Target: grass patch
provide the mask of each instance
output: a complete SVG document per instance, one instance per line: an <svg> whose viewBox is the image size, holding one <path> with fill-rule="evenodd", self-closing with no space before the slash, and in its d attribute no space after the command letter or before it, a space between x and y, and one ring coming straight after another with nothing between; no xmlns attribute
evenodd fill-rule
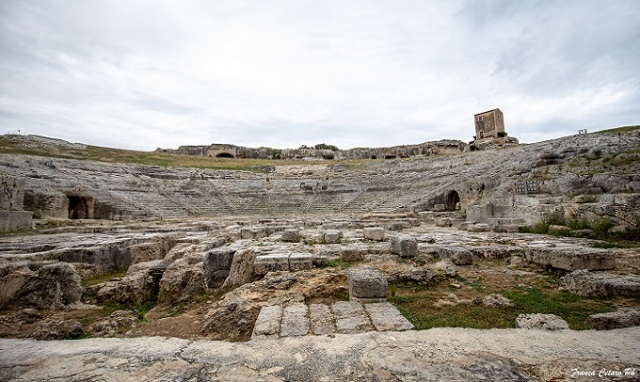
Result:
<svg viewBox="0 0 640 382"><path fill-rule="evenodd" d="M632 125L628 126L624 126L616 128L598 131L593 133L594 134L615 134L628 132L640 129L640 125Z"/></svg>
<svg viewBox="0 0 640 382"><path fill-rule="evenodd" d="M519 314L537 313L552 314L558 315L568 322L571 329L578 330L592 329L588 317L592 314L607 312L615 310L612 300L594 299L589 299L568 293L537 288L527 288L499 292L504 296L508 298L513 302L513 306L504 306L493 308L486 307L479 302L463 302L455 305L437 306L432 303L440 297L434 292L390 296L390 300L400 311L419 330L437 327L459 327L485 329L494 328L514 328L516 324L516 319Z"/></svg>
<svg viewBox="0 0 640 382"><path fill-rule="evenodd" d="M120 278L125 276L127 272L126 270L115 270L106 274L94 276L86 279L82 280L82 285L86 287L95 285L103 283L108 281L114 278Z"/></svg>

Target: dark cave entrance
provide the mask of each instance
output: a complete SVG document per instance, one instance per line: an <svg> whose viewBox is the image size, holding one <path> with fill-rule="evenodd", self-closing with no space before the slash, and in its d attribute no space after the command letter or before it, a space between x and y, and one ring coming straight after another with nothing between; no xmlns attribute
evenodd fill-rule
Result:
<svg viewBox="0 0 640 382"><path fill-rule="evenodd" d="M94 200L92 197L80 196L68 195L67 197L69 201L68 214L69 219L94 219Z"/></svg>
<svg viewBox="0 0 640 382"><path fill-rule="evenodd" d="M451 190L446 194L445 201L445 209L448 211L453 211L459 209L460 198L458 194L455 190Z"/></svg>
<svg viewBox="0 0 640 382"><path fill-rule="evenodd" d="M234 158L234 156L232 154L228 153L221 153L216 155L217 158Z"/></svg>

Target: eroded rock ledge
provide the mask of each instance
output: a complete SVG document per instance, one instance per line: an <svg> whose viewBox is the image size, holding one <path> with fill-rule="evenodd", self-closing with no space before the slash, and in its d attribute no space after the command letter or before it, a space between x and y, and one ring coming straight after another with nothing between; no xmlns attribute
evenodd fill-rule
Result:
<svg viewBox="0 0 640 382"><path fill-rule="evenodd" d="M96 339L40 342L32 340L0 339L0 379L7 381L188 381L397 381L437 381L450 380L535 381L588 380L594 377L578 374L594 372L596 376L604 370L609 373L607 380L621 372L620 380L637 380L640 370L640 328L617 329L605 332L567 330L556 332L514 329L481 330L457 328L441 328L415 332L368 333L330 337L322 336L256 340L240 343L209 341L191 341L173 338L151 337L131 339Z"/></svg>

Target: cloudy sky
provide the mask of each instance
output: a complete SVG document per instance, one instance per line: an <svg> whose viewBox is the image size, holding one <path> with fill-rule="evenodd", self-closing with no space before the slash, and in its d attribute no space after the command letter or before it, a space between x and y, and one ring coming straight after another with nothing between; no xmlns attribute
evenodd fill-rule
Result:
<svg viewBox="0 0 640 382"><path fill-rule="evenodd" d="M640 123L640 0L384 0L174 0L0 0L0 134L15 130L96 145L145 150L189 144L231 143L244 146L285 148L326 143L342 148L390 146L450 138L470 141L474 135L473 114L498 107L504 112L507 132L527 143L576 133L578 129L596 130Z"/></svg>

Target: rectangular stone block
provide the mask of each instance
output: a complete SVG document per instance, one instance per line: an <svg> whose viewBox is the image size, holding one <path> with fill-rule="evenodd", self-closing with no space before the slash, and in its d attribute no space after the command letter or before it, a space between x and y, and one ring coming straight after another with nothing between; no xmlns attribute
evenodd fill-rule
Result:
<svg viewBox="0 0 640 382"><path fill-rule="evenodd" d="M335 318L330 309L328 305L322 304L312 304L309 306L310 314L310 328L312 333L316 335L324 335L331 334L335 333L336 329L335 324Z"/></svg>
<svg viewBox="0 0 640 382"><path fill-rule="evenodd" d="M295 229L286 229L282 234L282 241L287 242L298 242L300 239L300 235L299 230Z"/></svg>
<svg viewBox="0 0 640 382"><path fill-rule="evenodd" d="M390 245L391 252L405 258L411 258L417 256L418 254L417 240L413 237L409 235L397 235L392 237L391 236Z"/></svg>
<svg viewBox="0 0 640 382"><path fill-rule="evenodd" d="M380 227L365 227L363 230L363 234L364 238L369 240L380 241L384 240L385 236L385 232L384 228Z"/></svg>
<svg viewBox="0 0 640 382"><path fill-rule="evenodd" d="M334 230L329 230L324 232L324 236L323 236L325 244L335 244L340 243L340 241L343 237L343 235L342 231Z"/></svg>
<svg viewBox="0 0 640 382"><path fill-rule="evenodd" d="M370 318L377 331L405 331L414 329L414 327L397 309L397 308L390 303L386 302L374 303L365 304L365 309L369 315Z"/></svg>
<svg viewBox="0 0 640 382"><path fill-rule="evenodd" d="M289 271L295 271L307 269L313 269L313 255L309 253L292 253L289 257Z"/></svg>
<svg viewBox="0 0 640 382"><path fill-rule="evenodd" d="M289 258L288 254L269 254L265 255L261 255L256 257L254 263L254 273L257 275L264 275L270 272L279 271L289 271Z"/></svg>
<svg viewBox="0 0 640 382"><path fill-rule="evenodd" d="M32 212L24 211L6 211L0 210L0 232L9 232L26 229L30 229L32 222Z"/></svg>
<svg viewBox="0 0 640 382"><path fill-rule="evenodd" d="M388 293L388 283L385 277L376 269L372 267L359 267L355 268L348 268L347 277L349 288L349 296L350 300L360 301L363 300L385 300Z"/></svg>
<svg viewBox="0 0 640 382"><path fill-rule="evenodd" d="M253 329L252 337L267 336L277 336L279 332L280 328L280 323L282 316L282 308L276 305L274 306L263 307L260 312Z"/></svg>
<svg viewBox="0 0 640 382"><path fill-rule="evenodd" d="M304 304L295 304L286 306L283 311L280 332L281 337L302 336L308 334L309 330L309 319L307 313L307 306Z"/></svg>
<svg viewBox="0 0 640 382"><path fill-rule="evenodd" d="M348 334L365 332L371 330L371 323L364 310L361 304L357 302L352 302L340 301L333 304L332 308L336 317L336 329L338 333Z"/></svg>

